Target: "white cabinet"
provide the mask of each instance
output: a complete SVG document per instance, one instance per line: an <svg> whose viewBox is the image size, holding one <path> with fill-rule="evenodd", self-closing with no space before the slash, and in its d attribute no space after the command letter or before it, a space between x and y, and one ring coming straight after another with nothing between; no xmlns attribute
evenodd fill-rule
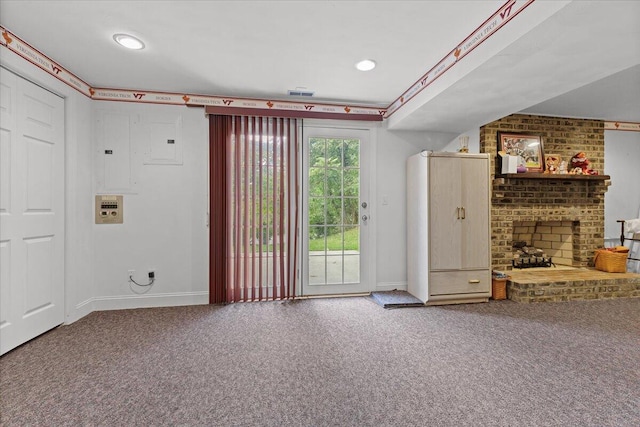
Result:
<svg viewBox="0 0 640 427"><path fill-rule="evenodd" d="M408 292L429 304L441 304L486 301L491 295L490 250L490 220L489 156L484 154L432 153L423 152L409 158L407 165L407 241Z"/></svg>

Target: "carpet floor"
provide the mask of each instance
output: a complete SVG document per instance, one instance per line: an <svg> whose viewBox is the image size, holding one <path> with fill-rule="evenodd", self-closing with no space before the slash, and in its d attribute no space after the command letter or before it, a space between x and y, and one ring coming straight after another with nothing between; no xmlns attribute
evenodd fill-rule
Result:
<svg viewBox="0 0 640 427"><path fill-rule="evenodd" d="M195 306L95 312L70 325L59 327L0 357L0 425L5 426L489 426L640 426L640 298L559 303L522 304L506 301L404 310L383 310L369 296L215 306Z"/></svg>

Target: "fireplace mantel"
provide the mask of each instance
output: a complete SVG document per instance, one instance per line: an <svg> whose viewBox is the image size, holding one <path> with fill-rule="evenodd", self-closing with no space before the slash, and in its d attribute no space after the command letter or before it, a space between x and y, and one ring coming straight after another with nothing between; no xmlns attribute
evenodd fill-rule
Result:
<svg viewBox="0 0 640 427"><path fill-rule="evenodd" d="M569 185L574 182L575 184L582 183L586 190L585 197L591 197L596 190L603 184L602 190L606 192L607 188L610 184L610 175L582 175L560 174L530 173L518 173L502 174L496 175L493 184L499 187L517 182L516 180L536 180L546 182L550 184L560 182Z"/></svg>
<svg viewBox="0 0 640 427"><path fill-rule="evenodd" d="M518 180L536 180L547 183L549 185L558 185L555 183L562 182L563 184L576 186L580 183L585 189L583 196L589 198L596 194L604 194L610 184L610 175L581 175L559 174L529 173L514 173L497 175L492 182L498 189L518 182Z"/></svg>
<svg viewBox="0 0 640 427"><path fill-rule="evenodd" d="M605 181L610 179L610 175L583 175L561 174L547 174L541 173L529 172L527 173L513 173L496 175L496 178L519 179L530 179L553 180L576 181Z"/></svg>

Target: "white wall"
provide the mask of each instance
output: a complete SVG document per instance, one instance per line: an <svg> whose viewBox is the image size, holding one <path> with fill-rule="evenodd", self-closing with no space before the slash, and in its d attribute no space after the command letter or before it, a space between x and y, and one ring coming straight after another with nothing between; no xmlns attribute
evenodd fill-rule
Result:
<svg viewBox="0 0 640 427"><path fill-rule="evenodd" d="M480 135L480 128L476 128L465 132L457 136L446 145L441 151L448 152L457 152L460 148L460 144L459 137L465 136L469 137L468 145L469 153L480 153L480 141L479 143Z"/></svg>
<svg viewBox="0 0 640 427"><path fill-rule="evenodd" d="M202 303L208 303L208 229L206 225L208 206L208 122L202 109L177 106L140 105L124 103L93 101L6 49L0 49L0 59L4 67L65 98L65 323L72 323L94 310ZM121 225L94 225L94 201L102 168L96 166L102 159L97 154L104 144L95 121L104 110L130 116L136 124L157 116L182 118L183 165L143 165L144 157L142 148L150 136L143 131L131 132L132 160L130 170L138 183L134 193L124 194L125 223ZM145 282L148 268L156 270L156 283L150 289L130 287L127 278L128 269L137 269L139 281Z"/></svg>
<svg viewBox="0 0 640 427"><path fill-rule="evenodd" d="M95 125L94 152L96 167L94 186L97 192L107 194L123 194L124 224L97 224L93 226L95 244L93 261L95 273L94 308L98 310L173 305L208 304L208 229L206 224L208 208L208 122L203 109L172 106L115 102L94 102ZM182 160L176 164L148 164L149 150L157 141L166 145L166 138L162 140L162 126L155 126L152 122L179 123L177 145L182 145ZM137 286L128 281L128 270L135 270L134 279L139 283L148 283L148 270L155 270L155 283L149 287ZM114 149L113 145L126 152L113 162L113 155L105 155L105 149ZM109 188L109 182L126 182L132 181L130 188ZM103 120L108 116L116 116L122 119L116 124ZM109 126L128 127L129 131L120 134ZM110 141L117 133L123 141ZM110 167L105 167L105 162L111 162Z"/></svg>
<svg viewBox="0 0 640 427"><path fill-rule="evenodd" d="M620 226L615 220L622 219L633 219L639 217L640 203L640 146L640 132L618 131L605 131L605 174L611 175L611 185L605 195L605 238L609 241L606 243L616 242L620 234Z"/></svg>
<svg viewBox="0 0 640 427"><path fill-rule="evenodd" d="M2 65L25 78L65 98L65 209L66 213L65 224L65 314L67 322L72 322L92 311L91 302L94 294L93 283L93 267L92 263L93 239L92 229L93 209L91 201L92 193L92 144L91 121L91 100L65 84L6 49L0 49L0 58Z"/></svg>
<svg viewBox="0 0 640 427"><path fill-rule="evenodd" d="M444 146L456 135L448 133L390 131L384 128L380 128L377 135L376 186L377 245L376 250L377 273L377 290L406 289L407 280L406 265L406 164L407 158L423 150L442 151Z"/></svg>
<svg viewBox="0 0 640 427"><path fill-rule="evenodd" d="M66 253L65 260L66 278L67 322L70 323L93 311L91 302L94 295L93 279L94 270L91 262L94 248L94 237L92 231L93 218L94 214L92 200L93 187L91 178L93 174L92 149L91 100L86 97L71 90L67 99L66 160Z"/></svg>

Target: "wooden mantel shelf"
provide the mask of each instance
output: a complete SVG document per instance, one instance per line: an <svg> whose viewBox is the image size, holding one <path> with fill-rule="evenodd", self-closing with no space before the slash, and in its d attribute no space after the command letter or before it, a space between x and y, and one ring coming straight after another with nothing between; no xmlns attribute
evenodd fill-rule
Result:
<svg viewBox="0 0 640 427"><path fill-rule="evenodd" d="M526 173L513 173L496 175L496 178L521 179L532 179L551 180L582 181L605 181L610 179L610 175L582 175L560 174L548 174L532 172L528 172Z"/></svg>

